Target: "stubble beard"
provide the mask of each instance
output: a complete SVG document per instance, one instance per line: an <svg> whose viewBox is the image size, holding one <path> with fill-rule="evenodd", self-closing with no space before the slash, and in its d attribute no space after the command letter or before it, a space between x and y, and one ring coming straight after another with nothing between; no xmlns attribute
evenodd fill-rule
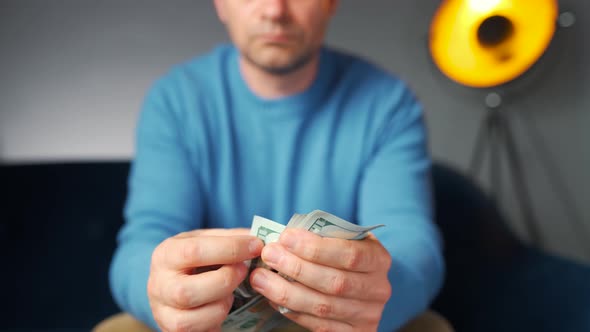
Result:
<svg viewBox="0 0 590 332"><path fill-rule="evenodd" d="M242 55L246 61L255 67L269 74L277 76L285 76L297 71L302 68L306 65L311 62L314 56L318 52L315 50L306 50L297 55L290 61L286 63L281 65L277 65L267 64L262 61L264 60L258 60L256 56L252 54L254 51L247 49Z"/></svg>

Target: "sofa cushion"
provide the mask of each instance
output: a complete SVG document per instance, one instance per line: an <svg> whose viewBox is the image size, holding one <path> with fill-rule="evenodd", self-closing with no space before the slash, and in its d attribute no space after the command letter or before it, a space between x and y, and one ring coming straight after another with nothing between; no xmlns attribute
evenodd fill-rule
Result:
<svg viewBox="0 0 590 332"><path fill-rule="evenodd" d="M90 162L86 163L17 165L0 166L2 177L3 214L0 226L0 256L3 266L0 281L3 286L3 299L11 299L11 305L4 307L0 326L4 328L42 329L51 328L89 328L105 317L119 311L111 298L108 282L108 270L115 243L116 234L123 221L122 210L126 194L126 180L129 166L127 162Z"/></svg>

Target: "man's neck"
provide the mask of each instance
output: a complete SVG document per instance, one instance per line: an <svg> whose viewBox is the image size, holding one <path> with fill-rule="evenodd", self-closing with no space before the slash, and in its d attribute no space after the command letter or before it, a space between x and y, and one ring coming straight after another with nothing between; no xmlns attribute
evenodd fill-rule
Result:
<svg viewBox="0 0 590 332"><path fill-rule="evenodd" d="M262 70L249 62L240 56L240 68L242 76L251 90L257 95L262 98L269 99L276 99L296 94L304 91L312 84L318 71L319 61L319 54L303 66L295 71L287 74L278 75Z"/></svg>

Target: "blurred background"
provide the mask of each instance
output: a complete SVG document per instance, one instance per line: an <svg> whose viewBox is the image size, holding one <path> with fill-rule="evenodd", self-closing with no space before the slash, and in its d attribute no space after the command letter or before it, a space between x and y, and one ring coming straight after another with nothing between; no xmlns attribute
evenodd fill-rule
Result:
<svg viewBox="0 0 590 332"><path fill-rule="evenodd" d="M207 51L217 43L228 40L223 27L218 21L211 1L169 0L165 2L153 0L100 1L80 0L3 0L0 4L0 157L1 163L34 163L50 161L130 159L133 154L133 136L139 106L149 85L173 65ZM441 1L433 0L360 1L344 0L327 37L331 45L362 55L395 73L410 84L424 104L430 133L431 152L435 158L466 169L470 160L478 128L486 111L481 93L458 88L435 68L428 52L428 31L431 19ZM590 32L590 2L579 0L560 1L561 8L576 13L576 24L568 30L568 41L560 43L559 57L551 58L551 70L544 71L511 106L527 115L540 131L573 196L581 217L590 228L590 205L586 203L590 193L590 151L586 143L590 142L590 48L586 37ZM536 215L541 227L545 248L581 260L590 260L590 255L566 219L563 208L530 146L523 139L519 149L526 163L524 167L531 184ZM511 215L513 231L527 238L508 183L503 196Z"/></svg>

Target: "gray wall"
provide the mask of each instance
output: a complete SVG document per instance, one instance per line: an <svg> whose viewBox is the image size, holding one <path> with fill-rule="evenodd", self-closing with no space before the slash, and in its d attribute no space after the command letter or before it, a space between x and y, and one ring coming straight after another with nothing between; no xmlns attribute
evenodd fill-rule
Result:
<svg viewBox="0 0 590 332"><path fill-rule="evenodd" d="M61 0L3 0L0 5L0 161L12 163L65 160L128 158L133 155L133 132L139 106L147 87L172 65L206 51L218 42L228 40L222 27L217 21L211 1L177 0L105 0L101 1ZM440 75L430 62L426 47L429 20L440 1L436 0L357 1L344 0L327 39L331 44L370 58L409 82L425 105L431 138L431 149L434 157L463 169L467 167L478 126L485 112L482 102L483 93L460 88ZM580 218L590 228L590 208L585 197L590 197L590 152L585 143L589 141L590 111L590 55L586 35L590 32L590 2L579 0L561 1L562 7L576 12L577 25L563 32L543 63L553 63L549 70L535 70L526 83L526 93L507 97L516 117L525 116L538 127L580 210ZM559 200L560 194L551 187L543 168L522 130L518 128L517 136L534 197L537 217L542 225L546 248L554 252L590 261L590 252L580 242L580 235L588 242L590 236L573 228ZM527 239L509 180L505 182L502 200L506 202L515 232Z"/></svg>

